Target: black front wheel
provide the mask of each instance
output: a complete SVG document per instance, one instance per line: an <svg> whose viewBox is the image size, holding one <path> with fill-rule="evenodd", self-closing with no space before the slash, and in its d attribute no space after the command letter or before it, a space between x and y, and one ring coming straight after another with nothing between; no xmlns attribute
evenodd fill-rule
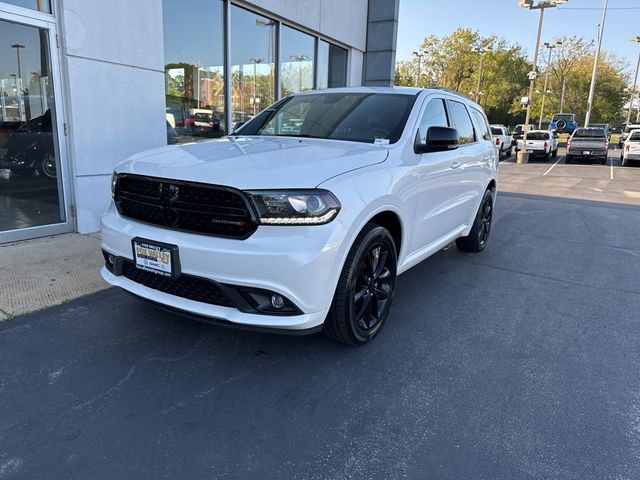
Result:
<svg viewBox="0 0 640 480"><path fill-rule="evenodd" d="M384 325L389 313L395 289L397 270L397 258L396 247L389 231L383 227L376 224L367 224L357 237L349 253L341 274L330 310L324 325L324 332L331 340L351 345L363 345L371 341Z"/></svg>
<svg viewBox="0 0 640 480"><path fill-rule="evenodd" d="M475 253L480 252L486 247L491 229L494 203L493 193L490 189L485 192L469 235L457 239L456 244L459 249L467 252L471 252Z"/></svg>

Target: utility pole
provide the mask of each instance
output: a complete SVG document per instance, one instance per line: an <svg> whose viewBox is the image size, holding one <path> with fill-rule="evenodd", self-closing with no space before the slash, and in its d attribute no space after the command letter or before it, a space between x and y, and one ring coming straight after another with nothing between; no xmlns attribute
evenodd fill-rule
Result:
<svg viewBox="0 0 640 480"><path fill-rule="evenodd" d="M563 113L564 111L565 94L566 90L566 78L563 78L562 85L561 95L560 102L560 113Z"/></svg>
<svg viewBox="0 0 640 480"><path fill-rule="evenodd" d="M518 153L517 164L528 163L528 153L526 148L526 144L528 135L528 126L530 121L531 111L531 99L534 92L535 82L537 75L537 67L540 43L542 31L545 8L554 8L561 4L565 3L569 0L538 0L538 4L534 6L534 0L519 0L519 6L533 10L540 10L539 20L534 57L533 68L529 75L530 83L529 94L527 98L527 108L523 136L523 143L522 150Z"/></svg>
<svg viewBox="0 0 640 480"><path fill-rule="evenodd" d="M491 47L488 46L483 48L477 46L476 51L480 56L477 85L475 93L475 97L474 99L476 103L479 103L481 90L481 85L483 73L483 62L485 53L491 52Z"/></svg>
<svg viewBox="0 0 640 480"><path fill-rule="evenodd" d="M544 113L545 103L548 85L552 53L553 49L557 47L562 45L562 41L557 41L553 44L547 42L543 44L549 51L546 73L545 74L545 80L542 100L538 128L542 130L542 125Z"/></svg>
<svg viewBox="0 0 640 480"><path fill-rule="evenodd" d="M418 66L416 80L416 86L419 87L420 85L421 67L421 63L422 59L425 55L426 54L422 51L415 51L411 53L418 59Z"/></svg>
<svg viewBox="0 0 640 480"><path fill-rule="evenodd" d="M635 94L637 86L638 75L640 70L640 55L639 53L637 66L635 74L634 81L632 89L630 102L627 116L626 120L626 124L630 123L631 116L635 99ZM640 36L632 37L631 41L635 42L640 43Z"/></svg>
<svg viewBox="0 0 640 480"><path fill-rule="evenodd" d="M585 120L585 127L589 125L593 103L595 91L599 61L604 31L608 8L608 4L609 0L605 0L603 14L603 16L599 33L598 45L595 58L594 65L591 82L590 92L587 106L587 110Z"/></svg>

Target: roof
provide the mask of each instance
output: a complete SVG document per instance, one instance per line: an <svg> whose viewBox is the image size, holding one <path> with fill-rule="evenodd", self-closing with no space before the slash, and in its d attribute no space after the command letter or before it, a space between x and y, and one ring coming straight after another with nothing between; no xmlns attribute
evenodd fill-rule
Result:
<svg viewBox="0 0 640 480"><path fill-rule="evenodd" d="M359 87L344 87L310 91L296 94L297 95L314 94L314 93L330 91L337 93L387 93L409 95L415 96L424 91L442 91L461 97L474 104L477 103L462 93L449 89L441 87L417 88L419 87L379 87L361 86Z"/></svg>

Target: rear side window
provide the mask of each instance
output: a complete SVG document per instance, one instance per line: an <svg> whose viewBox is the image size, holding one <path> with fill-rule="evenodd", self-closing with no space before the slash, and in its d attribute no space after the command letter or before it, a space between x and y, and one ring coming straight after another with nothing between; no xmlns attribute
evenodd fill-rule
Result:
<svg viewBox="0 0 640 480"><path fill-rule="evenodd" d="M491 128L491 133L494 135L503 135L502 129L498 128Z"/></svg>
<svg viewBox="0 0 640 480"><path fill-rule="evenodd" d="M640 132L635 132L630 136L629 141L640 141Z"/></svg>
<svg viewBox="0 0 640 480"><path fill-rule="evenodd" d="M460 143L462 145L473 143L476 141L474 127L468 112L464 104L456 101L449 101L450 109L454 125L458 131Z"/></svg>
<svg viewBox="0 0 640 480"><path fill-rule="evenodd" d="M491 130L488 124L484 115L480 112L474 108L472 108L471 111L476 121L476 126L478 130L482 135L482 139L490 141L492 140ZM500 128L498 135L503 135L502 128Z"/></svg>
<svg viewBox="0 0 640 480"><path fill-rule="evenodd" d="M443 99L432 99L428 103L420 123L419 129L420 139L420 143L426 143L426 137L428 129L433 126L449 127L448 119Z"/></svg>

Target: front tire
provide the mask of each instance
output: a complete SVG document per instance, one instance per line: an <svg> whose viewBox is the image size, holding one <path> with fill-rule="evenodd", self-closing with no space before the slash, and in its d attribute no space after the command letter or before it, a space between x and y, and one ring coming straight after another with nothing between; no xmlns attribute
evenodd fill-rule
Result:
<svg viewBox="0 0 640 480"><path fill-rule="evenodd" d="M573 163L573 159L568 153L565 157L565 162L566 164L570 164Z"/></svg>
<svg viewBox="0 0 640 480"><path fill-rule="evenodd" d="M485 248L488 240L491 228L494 202L493 193L491 190L486 190L476 216L471 230L468 236L457 238L456 243L457 247L463 251L475 253L480 252Z"/></svg>
<svg viewBox="0 0 640 480"><path fill-rule="evenodd" d="M382 328L388 316L395 290L397 271L397 251L392 237L387 229L376 224L367 224L357 237L350 251L340 276L329 313L324 324L324 334L332 340L349 345L363 345L371 341Z"/></svg>

